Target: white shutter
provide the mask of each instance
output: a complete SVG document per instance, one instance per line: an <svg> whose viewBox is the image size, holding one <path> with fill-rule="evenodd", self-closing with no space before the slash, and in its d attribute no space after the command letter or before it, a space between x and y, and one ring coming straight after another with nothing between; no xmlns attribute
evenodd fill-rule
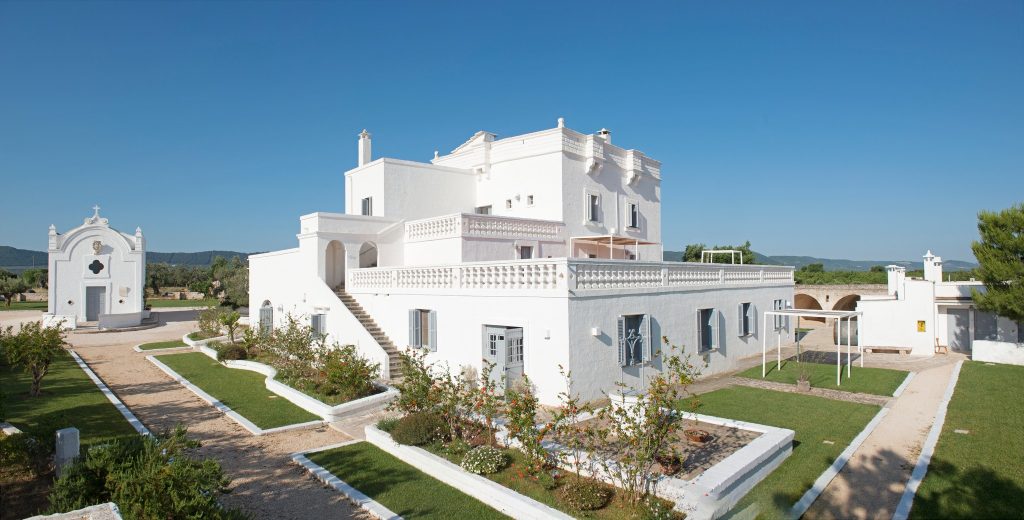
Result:
<svg viewBox="0 0 1024 520"><path fill-rule="evenodd" d="M703 348L702 335L703 325L701 319L701 310L696 308L696 317L695 321L696 325L696 346L695 351L699 354Z"/></svg>
<svg viewBox="0 0 1024 520"><path fill-rule="evenodd" d="M738 334L742 338L746 333L745 327L746 323L744 308L744 304L739 302L738 306L738 310L737 314Z"/></svg>
<svg viewBox="0 0 1024 520"><path fill-rule="evenodd" d="M420 331L419 310L415 309L409 309L409 338L408 345L411 347L421 347L420 340L421 336Z"/></svg>
<svg viewBox="0 0 1024 520"><path fill-rule="evenodd" d="M749 308L750 330L751 335L758 335L758 310L755 304L751 303Z"/></svg>
<svg viewBox="0 0 1024 520"><path fill-rule="evenodd" d="M625 334L625 316L619 316L617 325L618 353L619 366L626 366L627 362Z"/></svg>
<svg viewBox="0 0 1024 520"><path fill-rule="evenodd" d="M790 327L790 318L787 314L784 319L784 328L788 331ZM791 309L792 307L791 303L788 299L787 301L786 299L784 307L786 309Z"/></svg>
<svg viewBox="0 0 1024 520"><path fill-rule="evenodd" d="M429 313L429 339L430 343L429 347L431 352L436 352L438 347L437 342L437 334L436 315L436 311L432 310Z"/></svg>
<svg viewBox="0 0 1024 520"><path fill-rule="evenodd" d="M654 343L651 337L651 320L649 315L646 314L642 316L641 323L641 331L643 344L642 347L643 351L642 355L645 362L650 362L653 358Z"/></svg>

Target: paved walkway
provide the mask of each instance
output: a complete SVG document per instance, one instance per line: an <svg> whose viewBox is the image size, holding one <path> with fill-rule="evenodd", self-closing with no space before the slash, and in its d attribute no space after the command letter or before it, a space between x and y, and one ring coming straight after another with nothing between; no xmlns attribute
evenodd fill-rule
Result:
<svg viewBox="0 0 1024 520"><path fill-rule="evenodd" d="M155 329L107 334L70 334L69 339L78 353L146 426L155 431L173 428L177 424L186 424L190 436L202 442L200 455L217 459L232 479L233 492L221 499L226 506L243 509L257 518L365 518L364 514L350 504L338 493L309 478L305 472L290 462L290 453L346 441L349 437L325 426L317 429L301 430L256 437L169 378L145 359L145 354L133 352L132 347L140 343L179 338L194 327L194 314L186 311L162 312L167 323Z"/></svg>
<svg viewBox="0 0 1024 520"><path fill-rule="evenodd" d="M891 519L920 452L952 374L955 363L965 357L958 354L936 356L927 360L916 374L900 397L890 402L888 413L860 447L855 451L850 461L831 482L803 517L811 519Z"/></svg>

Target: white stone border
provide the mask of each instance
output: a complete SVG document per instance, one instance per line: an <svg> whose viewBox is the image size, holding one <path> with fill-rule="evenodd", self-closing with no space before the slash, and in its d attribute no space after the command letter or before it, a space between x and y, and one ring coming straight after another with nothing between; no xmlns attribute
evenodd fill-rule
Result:
<svg viewBox="0 0 1024 520"><path fill-rule="evenodd" d="M889 408L883 407L865 427L851 442L831 465L817 478L811 488L806 491L798 502L791 508L789 518L800 518L811 506L832 480L848 462L855 452L889 412Z"/></svg>
<svg viewBox="0 0 1024 520"><path fill-rule="evenodd" d="M381 392L368 396L332 406L299 391L275 379L277 373L276 369L266 364L247 360L228 360L220 363L229 368L247 370L257 372L266 376L264 384L266 388L275 394L284 398L299 407L322 418L325 422L336 422L346 417L365 413L366 411L379 408L398 397L399 391L393 387L374 384ZM197 343L194 349L217 361L217 352L204 344Z"/></svg>
<svg viewBox="0 0 1024 520"><path fill-rule="evenodd" d="M84 371L105 396L116 408L135 430L141 435L152 436L150 431L123 403L103 382L82 359L74 350L69 349L68 351L81 369Z"/></svg>
<svg viewBox="0 0 1024 520"><path fill-rule="evenodd" d="M176 352L186 350L192 350L195 348L187 344L179 347L173 347L157 349L151 349L147 350L141 349L141 346L151 343L158 343L156 342L150 342L146 343L140 344L134 346L133 349L134 351L139 353L152 352Z"/></svg>
<svg viewBox="0 0 1024 520"><path fill-rule="evenodd" d="M932 428L926 438L917 462L907 483L904 492L893 516L893 520L906 520L910 513L917 490L927 471L945 422L948 406L953 396L964 360L960 360L956 364L942 400L938 406Z"/></svg>
<svg viewBox="0 0 1024 520"><path fill-rule="evenodd" d="M325 451L366 441L354 440L346 442L323 447L304 452L299 452L292 454L292 461L302 466L317 479L344 495L353 503L366 511L372 516L381 520L401 520L402 517L345 482L326 469L311 461L306 455L310 454Z"/></svg>
<svg viewBox="0 0 1024 520"><path fill-rule="evenodd" d="M569 520L573 517L514 491L480 475L473 474L446 460L418 447L403 445L395 442L389 434L380 430L374 425L367 425L364 430L367 441L395 457L434 478L449 485L505 514L518 519L532 519L541 520L552 519Z"/></svg>
<svg viewBox="0 0 1024 520"><path fill-rule="evenodd" d="M215 342L223 341L229 339L229 335L224 335L216 337L199 340L192 340L189 336L190 333L182 336L182 342L189 346L194 347L206 346L208 343Z"/></svg>
<svg viewBox="0 0 1024 520"><path fill-rule="evenodd" d="M147 355L146 359L148 360L173 379L219 410L254 435L259 436L284 431L304 428L321 425L325 422L320 420L301 423L266 429L262 429L215 398L187 380L172 369L160 361L153 355Z"/></svg>
<svg viewBox="0 0 1024 520"><path fill-rule="evenodd" d="M908 373L908 374L892 395L893 398L899 398L916 374L916 372L912 371Z"/></svg>

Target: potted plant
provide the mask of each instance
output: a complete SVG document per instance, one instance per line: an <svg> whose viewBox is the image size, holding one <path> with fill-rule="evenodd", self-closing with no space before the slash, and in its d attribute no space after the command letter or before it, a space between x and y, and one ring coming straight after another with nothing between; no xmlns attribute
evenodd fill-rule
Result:
<svg viewBox="0 0 1024 520"><path fill-rule="evenodd" d="M669 476L677 474L682 468L682 459L675 450L670 448L671 449L658 453L655 457L655 461L659 464L660 470L663 475Z"/></svg>
<svg viewBox="0 0 1024 520"><path fill-rule="evenodd" d="M810 379L809 373L805 370L801 370L797 382L797 390L801 392L809 392L811 388Z"/></svg>

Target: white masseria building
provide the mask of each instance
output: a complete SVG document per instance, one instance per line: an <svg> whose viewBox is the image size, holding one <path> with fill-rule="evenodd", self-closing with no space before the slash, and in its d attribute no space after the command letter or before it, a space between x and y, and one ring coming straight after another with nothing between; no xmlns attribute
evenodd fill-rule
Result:
<svg viewBox="0 0 1024 520"><path fill-rule="evenodd" d="M928 251L923 258L923 279L907 278L904 266L888 265L888 296L862 296L857 306L864 324L860 332L860 345L865 348L909 347L912 355L932 355L941 349L970 353L973 360L1020 364L1024 365L1024 331L1020 325L1004 317L977 309L973 301L972 290L985 291L984 283L977 281L955 282L943 280L942 259Z"/></svg>
<svg viewBox="0 0 1024 520"><path fill-rule="evenodd" d="M132 235L123 233L109 226L108 219L101 217L97 205L92 216L84 219L83 224L62 234L58 233L55 226L50 225L48 237L48 309L43 321L48 324L62 322L64 327L73 329L86 324L102 329L139 326L144 317L146 258L145 240L140 227Z"/></svg>
<svg viewBox="0 0 1024 520"><path fill-rule="evenodd" d="M431 360L481 369L485 360L494 362L510 383L527 373L543 403L554 404L565 389L558 365L572 371L575 391L587 399L599 397L618 381L635 384L661 366L654 356L664 336L707 360L706 375L731 369L739 358L761 354L761 336L791 338L788 320L759 323L759 312L789 307L795 290L791 267L662 262L660 194L662 164L639 151L615 146L607 130L588 135L568 129L560 118L556 128L502 139L481 130L448 154L424 162L372 157L370 134L359 134L357 167L345 173L345 213L313 213L299 217L298 248L250 256L250 297L253 319L265 327L280 326L289 314L302 318L339 343L357 345L363 354L381 364L385 377L399 376L398 348L427 347Z"/></svg>

